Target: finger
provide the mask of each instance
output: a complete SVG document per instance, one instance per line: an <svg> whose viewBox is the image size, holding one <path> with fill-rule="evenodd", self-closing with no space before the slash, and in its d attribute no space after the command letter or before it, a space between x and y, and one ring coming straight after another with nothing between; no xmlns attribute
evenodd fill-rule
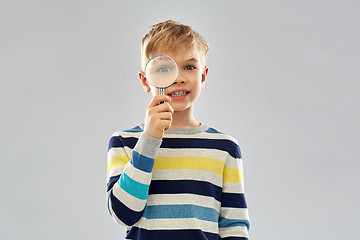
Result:
<svg viewBox="0 0 360 240"><path fill-rule="evenodd" d="M163 101L168 102L170 101L170 97L169 97L165 95L157 95L156 97L155 95L148 106L149 107L153 107L159 105L159 102Z"/></svg>
<svg viewBox="0 0 360 240"><path fill-rule="evenodd" d="M163 104L160 104L156 106L153 107L156 113L157 112L170 112L172 115L174 111L170 104L167 102Z"/></svg>
<svg viewBox="0 0 360 240"><path fill-rule="evenodd" d="M165 126L164 131L166 131L170 129L171 127L171 121L167 120L161 120L163 125Z"/></svg>
<svg viewBox="0 0 360 240"><path fill-rule="evenodd" d="M172 114L169 112L160 112L162 113L158 113L158 117L162 120L172 120Z"/></svg>

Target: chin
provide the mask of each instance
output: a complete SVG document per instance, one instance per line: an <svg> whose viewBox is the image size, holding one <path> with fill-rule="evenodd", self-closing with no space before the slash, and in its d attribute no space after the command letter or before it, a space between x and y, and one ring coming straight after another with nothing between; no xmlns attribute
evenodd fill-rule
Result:
<svg viewBox="0 0 360 240"><path fill-rule="evenodd" d="M187 104L176 104L172 105L171 103L171 105L175 112L176 111L183 111L189 108L190 106Z"/></svg>

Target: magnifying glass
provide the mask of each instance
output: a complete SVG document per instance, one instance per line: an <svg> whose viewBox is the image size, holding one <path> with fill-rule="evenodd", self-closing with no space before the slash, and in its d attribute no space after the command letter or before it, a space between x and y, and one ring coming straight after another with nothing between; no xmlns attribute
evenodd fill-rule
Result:
<svg viewBox="0 0 360 240"><path fill-rule="evenodd" d="M176 62L170 57L166 55L158 55L151 58L147 63L144 70L145 76L148 81L150 85L159 89L159 95L164 95L164 89L172 85L176 81L178 74L178 68ZM160 102L160 104L162 103L164 102Z"/></svg>

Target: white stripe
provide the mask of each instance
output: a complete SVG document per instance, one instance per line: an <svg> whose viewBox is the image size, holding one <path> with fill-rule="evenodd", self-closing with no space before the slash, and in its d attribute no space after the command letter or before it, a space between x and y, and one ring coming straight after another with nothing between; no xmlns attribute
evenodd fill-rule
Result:
<svg viewBox="0 0 360 240"><path fill-rule="evenodd" d="M144 200L139 199L129 194L121 188L119 184L117 183L116 183L113 188L113 195L120 201L130 209L134 211L140 212L141 211L144 209L146 203L146 199Z"/></svg>
<svg viewBox="0 0 360 240"><path fill-rule="evenodd" d="M209 133L205 132L193 134L189 135L190 134L174 134L176 133L170 134L165 132L164 138L189 138L208 139L223 139L232 141L238 145L238 140L231 136L232 135L217 133ZM116 131L118 132L114 132L112 136L130 137L134 137L138 138L142 132L128 132Z"/></svg>
<svg viewBox="0 0 360 240"><path fill-rule="evenodd" d="M159 219L147 219L143 217L142 217L140 221L135 224L134 226L145 229L150 230L179 230L198 229L207 232L218 234L218 223L201 220L192 218L181 218Z"/></svg>
<svg viewBox="0 0 360 240"><path fill-rule="evenodd" d="M204 133L190 134L192 135L186 134L165 134L164 137L167 138L188 138L207 139L219 139L228 140L232 141L237 144L237 140L232 137L232 136L224 134L215 133L211 133L203 132Z"/></svg>
<svg viewBox="0 0 360 240"><path fill-rule="evenodd" d="M229 155L225 163L226 167L228 167L230 169L242 169L242 159L240 158L233 158L233 157Z"/></svg>
<svg viewBox="0 0 360 240"><path fill-rule="evenodd" d="M109 173L107 177L109 179L110 177L119 175L123 173L125 166L126 165L121 165L123 166L119 166L112 169Z"/></svg>
<svg viewBox="0 0 360 240"><path fill-rule="evenodd" d="M140 183L147 185L149 185L151 181L152 173L148 173L143 171L136 168L129 162L128 162L125 167L124 172L125 173L132 179Z"/></svg>
<svg viewBox="0 0 360 240"><path fill-rule="evenodd" d="M189 180L206 181L211 183L217 186L222 187L222 176L219 175L209 171L204 170L190 169L154 169L152 179L155 180Z"/></svg>
<svg viewBox="0 0 360 240"><path fill-rule="evenodd" d="M204 196L193 194L153 194L149 196L147 204L148 206L159 205L171 205L190 204L205 207L212 208L218 212L220 212L221 203L212 197Z"/></svg>
<svg viewBox="0 0 360 240"><path fill-rule="evenodd" d="M118 132L114 132L112 136L112 137L115 136L119 136L127 138L128 137L132 137L139 138L139 136L140 136L142 132L128 132L116 131Z"/></svg>
<svg viewBox="0 0 360 240"><path fill-rule="evenodd" d="M235 226L237 227L233 227L219 228L219 234L221 238L232 237L249 237L247 229L245 226Z"/></svg>
<svg viewBox="0 0 360 240"><path fill-rule="evenodd" d="M244 193L244 184L240 182L241 183L237 182L225 182L223 183L223 187L222 191L228 193Z"/></svg>
<svg viewBox="0 0 360 240"><path fill-rule="evenodd" d="M204 157L216 159L225 159L230 155L225 151L224 151L216 149L206 149L200 148L202 149L194 148L184 148L178 149L164 148L160 148L158 152L157 157Z"/></svg>
<svg viewBox="0 0 360 240"><path fill-rule="evenodd" d="M157 157L177 157L181 156L186 157L205 157L217 159L227 159L225 158L235 159L225 151L216 149L212 149L200 148L202 149L194 148L183 148L179 149L173 148L160 148L157 154ZM116 155L131 156L131 153L132 149L127 146L123 147L114 147L108 150L108 159L110 159L116 156Z"/></svg>
<svg viewBox="0 0 360 240"><path fill-rule="evenodd" d="M118 155L127 156L131 156L131 150L133 150L129 148L125 146L126 147L113 147L108 150L107 157L108 161L112 159L114 157Z"/></svg>
<svg viewBox="0 0 360 240"><path fill-rule="evenodd" d="M244 220L248 220L249 219L248 210L247 208L234 208L224 207L222 208L221 209L220 216L223 217L230 219Z"/></svg>

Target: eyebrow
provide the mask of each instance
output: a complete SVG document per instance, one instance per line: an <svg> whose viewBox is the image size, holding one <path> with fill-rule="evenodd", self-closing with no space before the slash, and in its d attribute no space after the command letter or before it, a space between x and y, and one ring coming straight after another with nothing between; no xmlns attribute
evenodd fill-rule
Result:
<svg viewBox="0 0 360 240"><path fill-rule="evenodd" d="M198 60L194 57L191 58L186 61L193 61L198 62Z"/></svg>

